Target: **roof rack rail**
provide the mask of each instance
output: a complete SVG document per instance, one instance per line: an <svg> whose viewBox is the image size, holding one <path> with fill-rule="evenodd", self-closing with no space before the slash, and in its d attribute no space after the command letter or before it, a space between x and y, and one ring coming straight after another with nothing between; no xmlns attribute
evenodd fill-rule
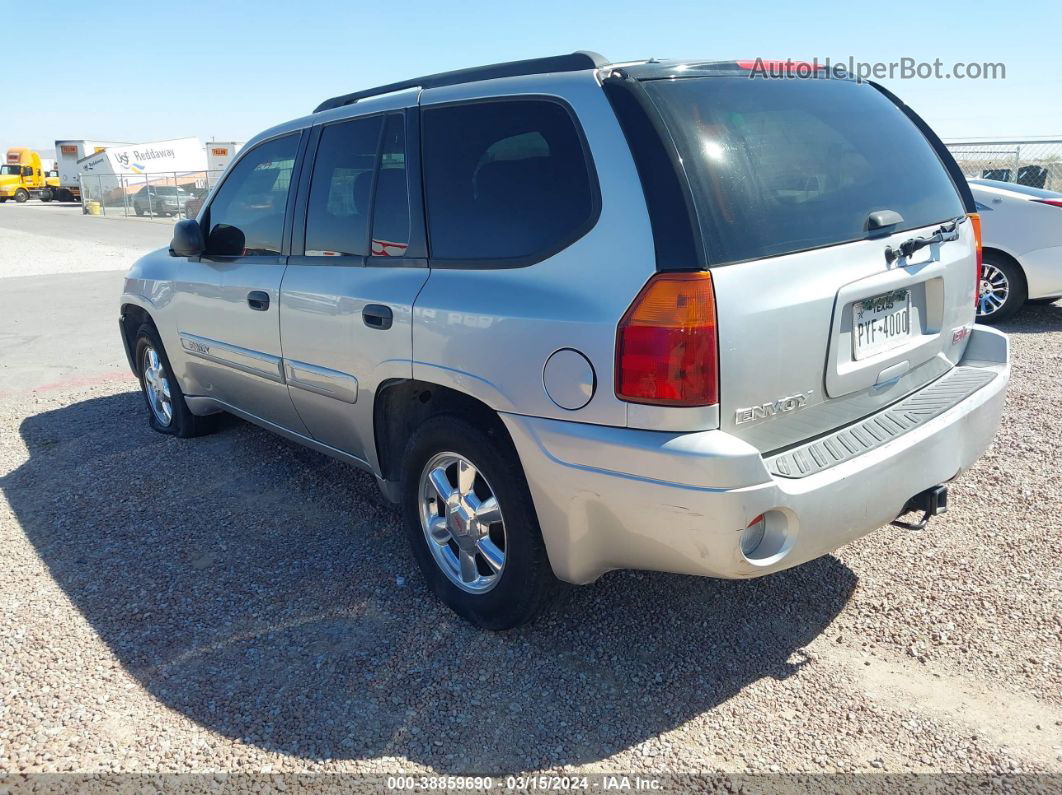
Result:
<svg viewBox="0 0 1062 795"><path fill-rule="evenodd" d="M461 84L499 78L557 72L567 72L601 68L608 65L609 61L597 52L579 51L571 54L509 62L457 70L419 77L335 97L322 102L314 111L316 113L352 104L362 99L411 88L420 88L424 89Z"/></svg>

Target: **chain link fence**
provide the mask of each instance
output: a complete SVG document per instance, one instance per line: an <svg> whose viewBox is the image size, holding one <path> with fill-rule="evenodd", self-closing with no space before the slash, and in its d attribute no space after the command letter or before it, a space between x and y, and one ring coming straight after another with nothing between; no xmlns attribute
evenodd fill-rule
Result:
<svg viewBox="0 0 1062 795"><path fill-rule="evenodd" d="M80 174L82 211L91 215L195 218L207 195L223 174L223 170L184 172L161 172L137 174Z"/></svg>
<svg viewBox="0 0 1062 795"><path fill-rule="evenodd" d="M977 141L947 142L946 146L950 150L967 178L980 178L996 180L1062 192L1062 139L1051 140Z"/></svg>

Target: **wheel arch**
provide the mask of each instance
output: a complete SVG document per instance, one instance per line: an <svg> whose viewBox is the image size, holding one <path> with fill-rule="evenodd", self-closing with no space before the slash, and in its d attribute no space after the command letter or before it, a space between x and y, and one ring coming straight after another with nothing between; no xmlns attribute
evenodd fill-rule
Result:
<svg viewBox="0 0 1062 795"><path fill-rule="evenodd" d="M142 324L146 322L155 326L154 320L145 308L135 303L123 301L120 310L119 324L123 345L130 368L134 375L139 376L135 360L136 335Z"/></svg>
<svg viewBox="0 0 1062 795"><path fill-rule="evenodd" d="M508 430L495 409L475 397L441 384L415 379L393 379L382 384L376 392L373 409L374 438L379 475L385 481L397 481L400 476L402 454L411 435L429 417L453 412L471 421L515 455L516 449Z"/></svg>

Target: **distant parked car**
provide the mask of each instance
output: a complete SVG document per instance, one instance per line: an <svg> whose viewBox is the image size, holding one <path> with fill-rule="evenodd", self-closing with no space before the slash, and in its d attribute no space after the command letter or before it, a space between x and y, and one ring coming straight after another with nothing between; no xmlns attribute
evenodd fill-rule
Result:
<svg viewBox="0 0 1062 795"><path fill-rule="evenodd" d="M149 215L175 216L179 214L184 214L185 207L192 196L181 188L172 186L148 186L140 189L133 197L133 209L138 216Z"/></svg>
<svg viewBox="0 0 1062 795"><path fill-rule="evenodd" d="M1011 317L1025 302L1048 303L1062 297L1062 193L1012 183L972 178L970 184L982 221L983 245L983 268L977 312L979 322L996 323Z"/></svg>

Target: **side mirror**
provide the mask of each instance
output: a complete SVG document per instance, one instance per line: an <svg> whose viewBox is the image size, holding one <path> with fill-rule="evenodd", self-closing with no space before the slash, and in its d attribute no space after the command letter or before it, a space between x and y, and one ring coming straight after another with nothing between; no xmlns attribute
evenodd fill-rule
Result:
<svg viewBox="0 0 1062 795"><path fill-rule="evenodd" d="M173 236L170 247L171 256L188 257L200 256L205 250L205 242L202 230L198 222L193 219L180 220L175 224Z"/></svg>

